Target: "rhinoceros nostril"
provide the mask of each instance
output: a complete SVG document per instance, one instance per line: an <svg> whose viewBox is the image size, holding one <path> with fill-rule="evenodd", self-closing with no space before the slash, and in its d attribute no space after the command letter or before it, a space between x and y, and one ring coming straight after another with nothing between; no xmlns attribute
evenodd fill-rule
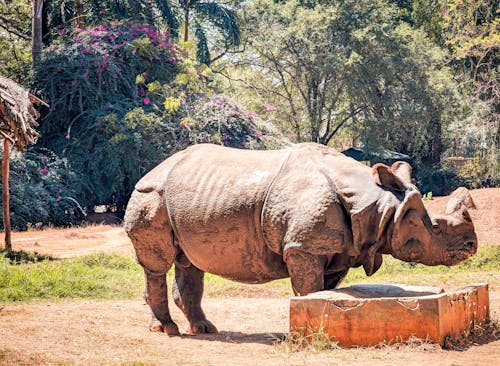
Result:
<svg viewBox="0 0 500 366"><path fill-rule="evenodd" d="M474 249L475 245L475 242L473 241L467 241L466 243L465 241L464 248L465 250L469 251L473 249Z"/></svg>

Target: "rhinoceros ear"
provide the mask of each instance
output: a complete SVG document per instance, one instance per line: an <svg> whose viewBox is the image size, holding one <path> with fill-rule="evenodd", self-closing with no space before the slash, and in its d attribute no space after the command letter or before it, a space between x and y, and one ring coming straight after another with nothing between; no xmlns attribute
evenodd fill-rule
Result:
<svg viewBox="0 0 500 366"><path fill-rule="evenodd" d="M401 161L397 161L391 165L391 171L404 182L406 186L408 186L414 184L414 181L412 177L412 172L413 168L412 167L409 163Z"/></svg>
<svg viewBox="0 0 500 366"><path fill-rule="evenodd" d="M391 169L391 168L384 164L378 163L373 166L372 171L374 182L379 185L388 189L400 191L406 191L408 186L404 180Z"/></svg>

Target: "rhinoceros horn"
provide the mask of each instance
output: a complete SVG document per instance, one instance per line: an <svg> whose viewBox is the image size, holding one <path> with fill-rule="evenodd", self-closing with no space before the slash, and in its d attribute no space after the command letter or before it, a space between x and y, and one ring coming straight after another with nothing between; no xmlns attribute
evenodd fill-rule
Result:
<svg viewBox="0 0 500 366"><path fill-rule="evenodd" d="M450 198L447 204L445 214L448 215L463 211L465 209L475 209L476 207L471 195L469 191L464 187L459 187L454 191L450 194Z"/></svg>

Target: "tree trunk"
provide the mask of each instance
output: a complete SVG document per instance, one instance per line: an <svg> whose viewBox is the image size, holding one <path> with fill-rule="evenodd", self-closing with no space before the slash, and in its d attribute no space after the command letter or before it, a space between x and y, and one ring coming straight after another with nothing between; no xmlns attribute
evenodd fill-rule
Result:
<svg viewBox="0 0 500 366"><path fill-rule="evenodd" d="M3 220L3 224L5 232L5 248L8 252L12 252L11 234L10 211L10 202L9 185L10 163L9 153L10 145L8 139L4 137L4 152L2 166L2 198Z"/></svg>
<svg viewBox="0 0 500 366"><path fill-rule="evenodd" d="M75 3L75 14L73 22L74 27L77 28L83 29L85 26L85 16L83 15L84 9L82 2L80 0L76 0Z"/></svg>
<svg viewBox="0 0 500 366"><path fill-rule="evenodd" d="M186 6L184 10L185 15L184 22L184 42L187 42L188 40L188 36L189 18L189 7L188 2L186 2Z"/></svg>
<svg viewBox="0 0 500 366"><path fill-rule="evenodd" d="M43 46L42 37L43 34L42 21L43 8L44 0L34 0L33 7L32 30L32 65L35 66L39 63Z"/></svg>

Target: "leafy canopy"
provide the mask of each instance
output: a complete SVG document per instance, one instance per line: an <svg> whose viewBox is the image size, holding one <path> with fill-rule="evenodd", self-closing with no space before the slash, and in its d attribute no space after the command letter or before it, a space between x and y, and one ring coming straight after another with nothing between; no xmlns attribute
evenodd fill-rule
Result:
<svg viewBox="0 0 500 366"><path fill-rule="evenodd" d="M270 0L256 0L248 8L247 29L252 51L239 61L242 67L234 73L245 81L250 98L276 105L288 128L294 131L299 141L313 141L325 144L332 142L342 128L350 127L352 137L358 137L369 147L383 146L400 151L427 162L438 162L443 149L440 128L454 118L455 111L459 110L459 96L450 70L446 65L446 53L430 41L423 31L413 28L402 20L397 8L384 0L309 1L290 0L278 2Z"/></svg>

